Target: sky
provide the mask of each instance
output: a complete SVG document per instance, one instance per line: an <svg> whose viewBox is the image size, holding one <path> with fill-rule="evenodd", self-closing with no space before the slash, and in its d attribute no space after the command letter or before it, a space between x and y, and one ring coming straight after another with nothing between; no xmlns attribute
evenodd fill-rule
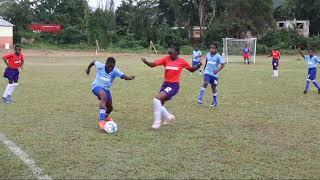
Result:
<svg viewBox="0 0 320 180"><path fill-rule="evenodd" d="M97 6L97 2L100 0L89 0L89 6L93 8L96 8ZM114 0L115 4L115 7L118 7L120 5L121 1L122 0ZM103 5L104 3L105 5L106 0L101 0Z"/></svg>

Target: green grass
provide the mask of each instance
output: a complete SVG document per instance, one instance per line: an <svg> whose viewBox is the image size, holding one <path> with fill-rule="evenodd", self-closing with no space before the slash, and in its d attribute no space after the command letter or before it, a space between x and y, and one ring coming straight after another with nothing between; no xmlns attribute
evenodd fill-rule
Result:
<svg viewBox="0 0 320 180"><path fill-rule="evenodd" d="M98 102L89 89L94 76L94 70L89 77L85 75L84 70L93 57L54 58L50 57L27 57L25 68L21 75L20 86L14 95L16 102L10 105L0 104L0 131L26 151L48 175L54 178L142 178L237 178L319 178L320 166L319 156L320 144L320 97L313 86L308 95L303 95L307 67L303 61L298 61L296 56L283 57L280 69L280 78L276 79L271 78L272 72L270 59L259 57L256 64L249 66L235 63L227 65L220 78L219 93L220 107L210 109L211 94L208 88L203 106L197 106L196 100L202 81L202 77L184 72L181 92L170 102L165 105L178 119L172 127L165 127L158 131L151 130L152 114L152 99L156 94L163 79L163 68L149 69L139 62L140 54L116 55L118 67L129 75L136 74L136 80L129 81L116 80L112 88L114 103L114 111L112 115L119 127L119 134L109 135L99 132L97 128L97 118ZM31 171L20 162L5 146L0 145L0 178L25 178L32 177ZM7 83L2 79L0 85L3 90Z"/></svg>

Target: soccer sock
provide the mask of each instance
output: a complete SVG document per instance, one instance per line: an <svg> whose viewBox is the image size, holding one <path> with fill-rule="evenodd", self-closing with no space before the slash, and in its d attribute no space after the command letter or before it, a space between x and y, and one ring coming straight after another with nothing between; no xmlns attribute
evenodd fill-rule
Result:
<svg viewBox="0 0 320 180"><path fill-rule="evenodd" d="M102 121L106 120L107 116L106 111L105 109L100 109L99 112L99 120Z"/></svg>
<svg viewBox="0 0 320 180"><path fill-rule="evenodd" d="M13 85L12 83L10 90L9 88L8 95L11 96L12 96L13 93L16 89L18 85L18 83L14 83Z"/></svg>
<svg viewBox="0 0 320 180"><path fill-rule="evenodd" d="M171 115L163 105L161 108L161 114L162 116L167 118L167 117L171 116Z"/></svg>
<svg viewBox="0 0 320 180"><path fill-rule="evenodd" d="M206 90L206 88L202 87L201 86L200 93L198 99L198 100L202 101L204 95Z"/></svg>
<svg viewBox="0 0 320 180"><path fill-rule="evenodd" d="M8 93L11 89L13 85L14 84L8 84L4 92L3 97L6 98L7 98L8 94Z"/></svg>
<svg viewBox="0 0 320 180"><path fill-rule="evenodd" d="M312 83L318 88L316 89L320 90L320 88L319 84L315 81Z"/></svg>
<svg viewBox="0 0 320 180"><path fill-rule="evenodd" d="M154 122L161 122L161 112L162 106L161 101L155 98L153 100L154 116Z"/></svg>
<svg viewBox="0 0 320 180"><path fill-rule="evenodd" d="M275 71L276 74L274 75L279 76L279 72L280 71L276 70Z"/></svg>
<svg viewBox="0 0 320 180"><path fill-rule="evenodd" d="M213 93L213 103L216 104L217 102L217 97L218 93Z"/></svg>
<svg viewBox="0 0 320 180"><path fill-rule="evenodd" d="M310 81L307 81L305 89L306 93L308 90L310 85Z"/></svg>

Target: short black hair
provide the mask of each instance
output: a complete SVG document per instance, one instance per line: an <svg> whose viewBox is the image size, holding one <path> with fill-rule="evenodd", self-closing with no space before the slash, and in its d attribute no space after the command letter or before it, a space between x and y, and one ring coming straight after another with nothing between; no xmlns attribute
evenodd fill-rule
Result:
<svg viewBox="0 0 320 180"><path fill-rule="evenodd" d="M219 49L218 48L218 47L217 43L214 43L210 45L210 49L213 48Z"/></svg>
<svg viewBox="0 0 320 180"><path fill-rule="evenodd" d="M113 57L108 57L106 61L107 64L115 64L116 62L115 58Z"/></svg>
<svg viewBox="0 0 320 180"><path fill-rule="evenodd" d="M15 50L17 48L21 48L21 46L22 45L18 44L16 45L15 46Z"/></svg>
<svg viewBox="0 0 320 180"><path fill-rule="evenodd" d="M309 52L310 50L314 52L315 52L314 48L312 46L310 49L309 47Z"/></svg>
<svg viewBox="0 0 320 180"><path fill-rule="evenodd" d="M180 44L178 43L174 43L170 45L169 48L171 48L178 52L180 52Z"/></svg>

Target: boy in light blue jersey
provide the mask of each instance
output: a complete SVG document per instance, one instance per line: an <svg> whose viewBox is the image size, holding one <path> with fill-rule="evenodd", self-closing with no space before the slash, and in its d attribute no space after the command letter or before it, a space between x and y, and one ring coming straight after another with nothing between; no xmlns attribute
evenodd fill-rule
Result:
<svg viewBox="0 0 320 180"><path fill-rule="evenodd" d="M198 46L195 46L195 48L193 52L191 53L193 53L192 60L192 66L194 67L199 65L200 63L201 65L201 61L202 53L199 49ZM201 67L199 70L199 74L201 75Z"/></svg>
<svg viewBox="0 0 320 180"><path fill-rule="evenodd" d="M316 82L317 70L317 66L319 62L319 61L318 57L314 54L314 49L311 48L309 51L309 55L304 55L299 48L299 51L301 55L305 60L308 64L308 76L304 93L306 94L308 93L309 85L310 87L310 82L312 82L318 90L318 94L320 94L320 87L318 83Z"/></svg>
<svg viewBox="0 0 320 180"><path fill-rule="evenodd" d="M113 109L112 102L112 97L110 92L110 88L115 78L120 78L126 80L132 80L136 77L134 76L127 76L117 68L115 66L116 61L113 57L109 57L106 61L106 63L104 64L100 62L96 61L94 61L90 63L86 71L87 75L89 75L90 71L90 69L94 66L96 66L96 77L92 84L91 89L94 95L98 98L100 102L99 107L99 122L98 124L101 129L103 129L106 122L108 121L112 121L112 118L109 116Z"/></svg>
<svg viewBox="0 0 320 180"><path fill-rule="evenodd" d="M202 88L201 86L200 94L198 98L198 104L202 104L203 102L203 100L202 100L205 93L205 91L209 83L211 84L213 96L213 101L211 105L212 106L216 107L218 104L217 98L218 74L225 66L225 63L221 55L217 53L218 49L218 46L216 45L211 45L210 47L210 51L206 56L206 62L204 70L204 82Z"/></svg>

